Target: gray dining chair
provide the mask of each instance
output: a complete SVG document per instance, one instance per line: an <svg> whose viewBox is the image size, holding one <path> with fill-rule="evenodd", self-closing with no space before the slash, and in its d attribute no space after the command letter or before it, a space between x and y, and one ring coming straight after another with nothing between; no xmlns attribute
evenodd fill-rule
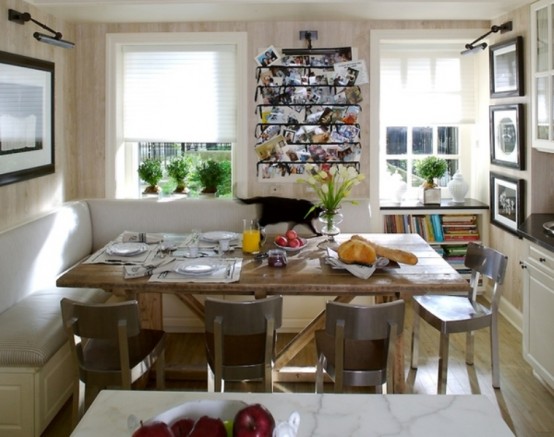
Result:
<svg viewBox="0 0 554 437"><path fill-rule="evenodd" d="M208 365L208 390L217 392L224 391L224 381L262 380L265 392L271 392L273 386L272 377L276 335L276 330L282 326L282 310L283 300L281 296L271 296L266 298L246 301L231 301L212 298L206 298L205 305L205 341Z"/></svg>
<svg viewBox="0 0 554 437"><path fill-rule="evenodd" d="M504 280L508 258L500 252L476 243L469 243L463 264L471 271L470 284L471 288L466 296L452 295L432 295L414 296L412 302L414 314L411 350L411 368L416 369L418 364L419 354L419 319L421 318L440 332L439 358L437 392L441 394L446 393L448 361L449 351L449 334L466 332L466 363L472 366L474 351L474 331L479 329L490 328L492 379L492 385L496 388L500 388L500 368L497 319L502 290L501 284ZM490 305L477 302L477 294L481 277L487 278L491 281L492 289Z"/></svg>
<svg viewBox="0 0 554 437"><path fill-rule="evenodd" d="M396 355L396 341L404 326L405 303L402 299L392 302L367 306L330 302L326 303L326 322L325 329L316 331L315 335L318 358L316 373L316 392L321 394L324 390L324 372L334 381L334 390L338 393L343 391L344 386L374 386L377 393L383 393L383 383L390 391L394 387L393 380L393 367Z"/></svg>
<svg viewBox="0 0 554 437"><path fill-rule="evenodd" d="M80 418L101 389L115 387L130 390L133 383L143 376L155 365L156 375L156 385L158 389L164 389L164 379L166 334L163 330L141 329L137 300L114 303L86 304L65 298L61 302L62 319L68 338L75 365L75 378L73 394L73 427L77 424Z"/></svg>

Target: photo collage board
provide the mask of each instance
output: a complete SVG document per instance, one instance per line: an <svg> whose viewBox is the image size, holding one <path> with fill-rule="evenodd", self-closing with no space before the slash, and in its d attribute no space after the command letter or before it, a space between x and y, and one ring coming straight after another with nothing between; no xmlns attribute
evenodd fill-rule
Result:
<svg viewBox="0 0 554 437"><path fill-rule="evenodd" d="M360 85L368 83L367 72L364 61L352 60L352 49L348 47L325 49L284 49L280 52L272 46L260 52L256 59L258 65L256 74L257 86L255 95L258 122L255 128L255 150L258 159L257 174L259 180L269 182L292 182L305 174L306 164L316 164L319 168L327 169L339 163L353 166L359 171L362 150L359 120L362 97Z"/></svg>

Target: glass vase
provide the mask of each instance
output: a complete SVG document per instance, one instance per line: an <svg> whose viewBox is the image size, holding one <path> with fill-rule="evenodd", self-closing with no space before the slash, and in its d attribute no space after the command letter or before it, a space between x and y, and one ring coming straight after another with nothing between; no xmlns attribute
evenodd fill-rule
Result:
<svg viewBox="0 0 554 437"><path fill-rule="evenodd" d="M327 210L324 209L319 215L319 220L323 225L321 229L321 233L328 238L318 246L321 248L329 247L334 248L338 246L338 245L334 237L339 234L341 230L336 226L343 221L344 217L339 208L335 209Z"/></svg>

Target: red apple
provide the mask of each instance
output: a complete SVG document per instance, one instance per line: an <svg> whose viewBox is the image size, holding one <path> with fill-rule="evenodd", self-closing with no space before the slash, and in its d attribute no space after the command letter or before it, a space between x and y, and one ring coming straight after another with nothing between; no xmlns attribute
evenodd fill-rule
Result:
<svg viewBox="0 0 554 437"><path fill-rule="evenodd" d="M172 431L169 425L161 421L151 421L143 424L141 421L141 425L132 435L132 437L175 437L175 435Z"/></svg>
<svg viewBox="0 0 554 437"><path fill-rule="evenodd" d="M288 245L288 241L286 237L282 235L278 235L275 239L274 242L278 245L284 247L285 247Z"/></svg>
<svg viewBox="0 0 554 437"><path fill-rule="evenodd" d="M292 230L288 230L285 235L288 240L293 240L298 238L298 235L296 231Z"/></svg>
<svg viewBox="0 0 554 437"><path fill-rule="evenodd" d="M171 429L176 437L187 437L193 428L195 423L194 419L186 418L181 418L176 421L171 425Z"/></svg>
<svg viewBox="0 0 554 437"><path fill-rule="evenodd" d="M302 246L302 242L300 239L296 238L295 239L289 240L288 243L288 247L293 248L298 248Z"/></svg>
<svg viewBox="0 0 554 437"><path fill-rule="evenodd" d="M196 421L192 430L188 435L190 437L227 437L227 433L226 429L222 420L218 418L213 418L206 416L202 416Z"/></svg>
<svg viewBox="0 0 554 437"><path fill-rule="evenodd" d="M234 437L271 437L275 426L275 421L271 413L261 404L251 404L242 409L236 414L234 419L233 434Z"/></svg>

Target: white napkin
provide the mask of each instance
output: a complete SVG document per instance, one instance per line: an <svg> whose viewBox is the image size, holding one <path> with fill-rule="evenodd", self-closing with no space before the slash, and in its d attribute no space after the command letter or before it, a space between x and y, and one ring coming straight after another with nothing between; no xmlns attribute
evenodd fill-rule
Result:
<svg viewBox="0 0 554 437"><path fill-rule="evenodd" d="M343 262L338 258L338 254L333 250L327 247L327 255L325 258L326 262L335 268L345 269L355 276L362 279L367 279L373 274L377 267L376 263L375 265L368 266L357 264L348 264Z"/></svg>
<svg viewBox="0 0 554 437"><path fill-rule="evenodd" d="M131 231L124 231L122 235L122 242L143 242L149 244L159 243L163 241L163 235L159 234L151 233L147 233Z"/></svg>

